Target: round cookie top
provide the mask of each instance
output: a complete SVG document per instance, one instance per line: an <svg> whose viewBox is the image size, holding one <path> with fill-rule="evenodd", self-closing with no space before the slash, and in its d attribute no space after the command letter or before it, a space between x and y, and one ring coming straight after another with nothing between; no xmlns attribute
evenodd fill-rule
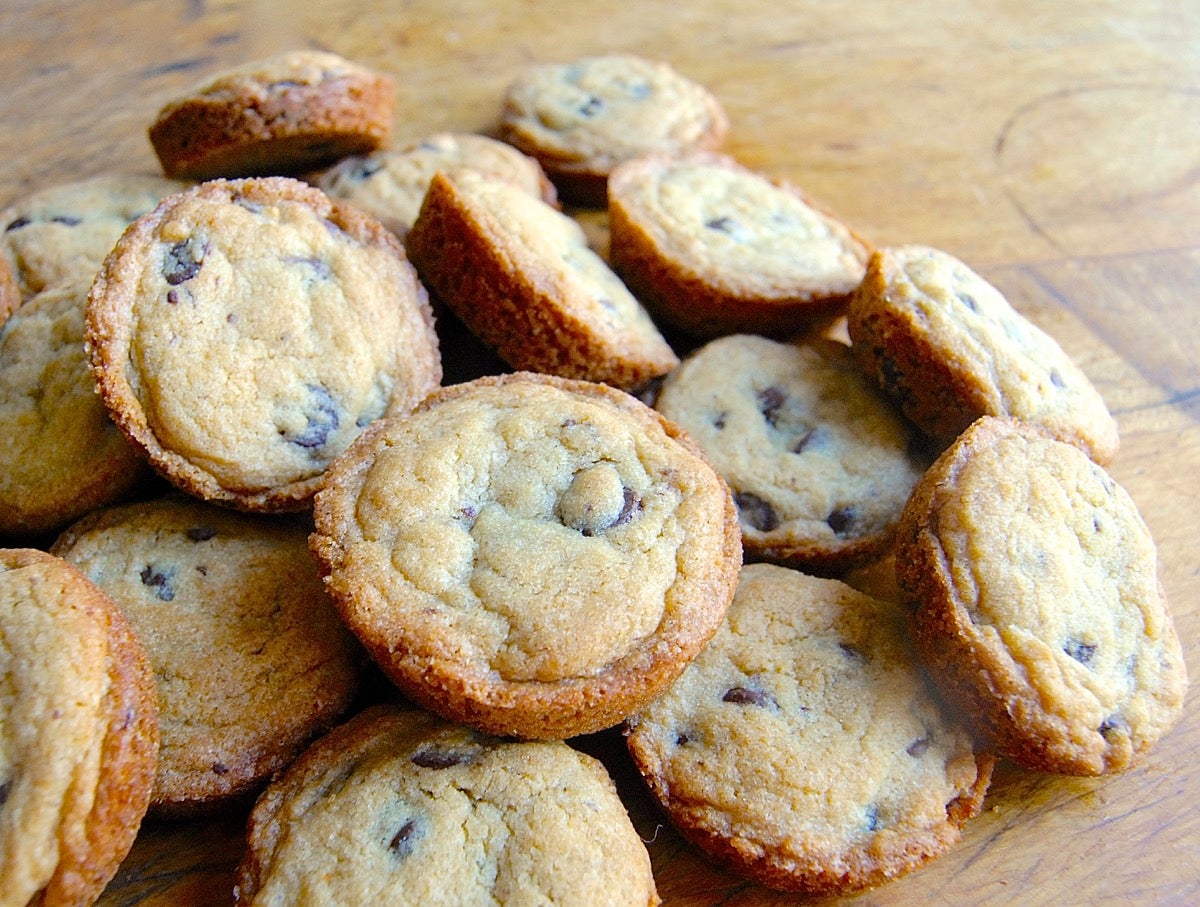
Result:
<svg viewBox="0 0 1200 907"><path fill-rule="evenodd" d="M589 243L585 231L575 219L506 182L476 172L462 171L454 174L438 173L432 180L422 211L406 238L406 248L431 292L515 369L535 371L632 389L673 369L679 360L642 306Z"/></svg>
<svg viewBox="0 0 1200 907"><path fill-rule="evenodd" d="M621 162L651 152L676 154L719 147L728 132L728 119L719 102L706 88L683 76L666 62L649 60L626 53L583 57L568 63L535 65L518 75L506 90L499 125L499 137L539 160L566 200L587 203L603 203L606 176Z"/></svg>
<svg viewBox="0 0 1200 907"><path fill-rule="evenodd" d="M439 384L442 369L427 296L394 236L374 220L294 179L270 178L209 182L168 198L124 233L93 284L87 311L87 343L102 397L115 421L168 479L196 496L252 510L274 510L306 506L329 462L374 418L408 409Z"/></svg>
<svg viewBox="0 0 1200 907"><path fill-rule="evenodd" d="M0 536L33 535L56 531L89 510L122 497L146 472L144 460L111 421L96 392L96 383L83 348L84 313L90 281L78 279L43 291L21 306L0 328L0 436L6 439L0 450Z"/></svg>
<svg viewBox="0 0 1200 907"><path fill-rule="evenodd" d="M313 545L343 616L388 674L414 699L447 716L498 734L539 738L568 737L614 725L666 686L714 633L729 602L742 556L730 491L686 434L630 395L606 386L525 373L484 378L437 391L408 417L377 422L336 462L315 502Z"/></svg>
<svg viewBox="0 0 1200 907"><path fill-rule="evenodd" d="M153 679L143 651L117 607L78 571L60 559L33 549L0 549L0 783L0 902L7 904L90 904L98 897L129 851L147 807L155 770L158 734Z"/></svg>
<svg viewBox="0 0 1200 907"><path fill-rule="evenodd" d="M51 551L74 565L122 607L145 647L157 681L160 709L161 750L150 809L157 815L182 815L216 811L257 791L272 773L290 762L315 734L328 730L349 705L358 685L360 652L326 594L307 546L307 526L297 521L234 512L180 496L98 510L70 527L55 543Z"/></svg>
<svg viewBox="0 0 1200 907"><path fill-rule="evenodd" d="M637 766L677 827L705 851L736 871L777 889L815 893L838 893L875 885L908 872L946 851L958 840L960 828L979 810L990 779L992 758L976 755L968 734L944 716L928 691L908 645L903 613L897 606L869 598L838 581L816 578L774 564L745 565L724 626L665 695L629 719L627 742Z"/></svg>
<svg viewBox="0 0 1200 907"><path fill-rule="evenodd" d="M848 309L848 332L866 368L899 403L909 417L934 438L947 445L980 415L1010 417L1037 425L1050 435L1077 445L1103 466L1115 457L1119 443L1117 425L1096 388L1055 340L1014 309L1002 293L962 262L942 251L918 244L876 250Z"/></svg>
<svg viewBox="0 0 1200 907"><path fill-rule="evenodd" d="M22 298L27 298L51 286L80 279L91 280L113 246L131 222L154 208L163 197L186 188L187 183L156 176L133 174L104 174L86 179L43 187L8 205L0 215L0 253L11 271Z"/></svg>
<svg viewBox="0 0 1200 907"><path fill-rule="evenodd" d="M239 870L235 899L238 904L296 903L302 892L313 903L367 903L373 900L433 905L479 903L581 905L654 905L658 903L648 855L602 763L560 742L503 741L442 720L428 712L375 705L318 741L262 795L250 818L248 850Z"/></svg>
<svg viewBox="0 0 1200 907"><path fill-rule="evenodd" d="M841 310L862 278L870 249L854 231L795 187L763 176L724 155L700 153L683 156L648 155L616 167L609 180L610 254L614 267L658 319L696 337L710 337L739 332L788 335Z"/></svg>
<svg viewBox="0 0 1200 907"><path fill-rule="evenodd" d="M747 560L770 560L819 573L841 572L880 555L890 546L899 514L928 462L912 453L912 430L862 373L847 345L831 340L785 343L754 335L732 335L711 341L691 354L663 383L654 406L694 437L734 492Z"/></svg>
<svg viewBox="0 0 1200 907"><path fill-rule="evenodd" d="M389 136L393 119L395 86L391 77L327 52L298 49L223 70L201 81L163 106L147 133L166 175L197 180L268 175L294 175L329 165L347 155L369 153Z"/></svg>
<svg viewBox="0 0 1200 907"><path fill-rule="evenodd" d="M517 185L530 195L556 205L556 193L538 162L510 145L484 135L443 132L394 148L377 150L368 154L347 157L319 176L316 184L333 197L345 199L378 219L402 240L416 219L432 178L438 170L452 173L462 169L472 169Z"/></svg>
<svg viewBox="0 0 1200 907"><path fill-rule="evenodd" d="M1180 714L1187 681L1181 648L1156 572L1156 550L1149 531L1126 491L1079 449L1014 420L982 416L945 451L918 486L902 516L896 547L897 584L910 607L917 649L950 700L959 701L997 751L1036 770L1097 774L1125 769L1171 727Z"/></svg>

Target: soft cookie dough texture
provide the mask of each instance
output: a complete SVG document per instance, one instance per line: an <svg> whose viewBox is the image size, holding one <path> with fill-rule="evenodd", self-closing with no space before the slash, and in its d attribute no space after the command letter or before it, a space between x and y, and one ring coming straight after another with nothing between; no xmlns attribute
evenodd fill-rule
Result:
<svg viewBox="0 0 1200 907"><path fill-rule="evenodd" d="M102 398L114 419L163 475L193 495L250 510L295 509L307 505L326 467L372 419L409 409L441 381L441 363L427 295L394 236L376 221L296 180L273 177L231 181L215 180L169 198L125 232L92 286L87 311L87 342Z"/></svg>
<svg viewBox="0 0 1200 907"><path fill-rule="evenodd" d="M130 850L147 808L157 760L158 728L153 676L143 650L117 606L77 570L57 557L31 549L0 550L0 904L10 907L93 904Z"/></svg>
<svg viewBox="0 0 1200 907"><path fill-rule="evenodd" d="M990 778L993 759L976 753L968 733L944 714L928 690L909 647L902 610L895 604L874 600L835 580L819 579L777 565L751 564L743 569L737 592L720 632L663 696L629 719L627 743L635 762L663 807L682 833L725 865L775 889L825 894L873 886L899 876L944 853L957 841L963 824L979 811Z"/></svg>
<svg viewBox="0 0 1200 907"><path fill-rule="evenodd" d="M666 686L715 632L731 596L742 555L736 517L727 487L686 434L630 395L606 386L518 372L436 391L408 417L380 421L336 462L316 500L313 545L344 617L388 675L416 700L445 715L499 734L538 738L568 737L614 725Z"/></svg>
<svg viewBox="0 0 1200 907"><path fill-rule="evenodd" d="M659 903L648 855L602 763L559 741L518 741L494 739L421 710L376 705L318 741L268 788L249 817L247 852L239 870L236 903L259 905L409 904L432 907L468 904L551 904L563 907L651 907Z"/></svg>
<svg viewBox="0 0 1200 907"><path fill-rule="evenodd" d="M911 610L916 649L949 699L971 717L982 738L997 751L1033 769L1091 775L1122 770L1141 757L1180 717L1187 681L1182 651L1158 576L1156 550L1148 530L1127 492L1079 449L1011 419L985 416L970 426L928 471L903 513L897 535L897 583Z"/></svg>

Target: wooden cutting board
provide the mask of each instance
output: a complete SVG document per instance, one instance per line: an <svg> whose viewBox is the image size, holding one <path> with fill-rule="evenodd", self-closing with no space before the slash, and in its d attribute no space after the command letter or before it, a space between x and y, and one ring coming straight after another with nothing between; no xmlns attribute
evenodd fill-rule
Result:
<svg viewBox="0 0 1200 907"><path fill-rule="evenodd" d="M665 60L712 89L731 114L730 152L750 166L797 182L877 244L920 242L950 250L992 280L1020 310L1058 339L1095 381L1119 420L1124 445L1111 471L1136 500L1159 546L1160 569L1193 677L1200 676L1200 302L1200 4L1108 0L984 3L935 0L834 2L759 0L687 3L414 2L151 0L10 0L0 7L5 64L0 83L0 204L47 184L113 170L156 171L144 130L162 102L212 70L292 47L324 47L397 76L397 140L444 129L484 131L495 121L500 91L523 65L618 49ZM1180 904L1200 902L1200 718L1194 692L1181 722L1140 765L1114 778L1070 779L1000 765L985 808L956 849L926 868L857 899L869 904ZM229 904L244 815L214 821L146 826L102 904ZM667 905L770 905L796 902L715 870L666 826L632 774L616 733L582 742L608 761L652 854L661 895ZM588 223L603 236L603 219Z"/></svg>

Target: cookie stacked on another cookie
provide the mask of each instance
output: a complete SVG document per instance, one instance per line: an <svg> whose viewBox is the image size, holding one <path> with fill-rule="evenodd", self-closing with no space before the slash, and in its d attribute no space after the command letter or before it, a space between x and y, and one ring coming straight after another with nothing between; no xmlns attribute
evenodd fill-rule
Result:
<svg viewBox="0 0 1200 907"><path fill-rule="evenodd" d="M631 396L608 386L528 373L480 379L437 391L407 416L378 421L335 462L315 502L313 546L344 619L393 681L417 703L492 733L530 738L565 738L613 726L664 689L716 631L732 595L742 551L730 490L686 433Z"/></svg>
<svg viewBox="0 0 1200 907"><path fill-rule="evenodd" d="M1156 551L1148 529L1126 491L1078 448L1011 419L981 417L950 446L922 479L901 517L896 550L897 582L911 614L917 651L949 700L958 705L990 748L1036 770L1092 775L1122 770L1138 760L1180 717L1187 680L1181 648L1157 573Z"/></svg>
<svg viewBox="0 0 1200 907"><path fill-rule="evenodd" d="M306 507L328 465L372 419L409 409L441 382L440 358L428 296L394 236L376 221L296 179L212 180L168 198L124 232L92 286L86 316L88 350L103 401L116 422L163 476L192 495L248 510L273 511Z"/></svg>

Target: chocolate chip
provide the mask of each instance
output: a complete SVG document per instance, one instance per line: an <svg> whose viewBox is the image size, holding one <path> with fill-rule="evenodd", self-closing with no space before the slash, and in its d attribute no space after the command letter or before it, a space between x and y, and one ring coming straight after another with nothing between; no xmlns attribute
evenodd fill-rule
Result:
<svg viewBox="0 0 1200 907"><path fill-rule="evenodd" d="M651 86L648 82L640 80L626 85L626 93L632 98L638 100L642 100L650 96L652 92Z"/></svg>
<svg viewBox="0 0 1200 907"><path fill-rule="evenodd" d="M628 523L636 517L642 511L642 502L633 488L625 487L623 491L623 501L622 508L607 529L617 528Z"/></svg>
<svg viewBox="0 0 1200 907"><path fill-rule="evenodd" d="M602 99L592 94L583 104L578 107L578 112L585 117L592 117L599 113L605 106Z"/></svg>
<svg viewBox="0 0 1200 907"><path fill-rule="evenodd" d="M166 298L168 303L172 305L176 305L180 302L180 297L177 289L173 288L168 291Z"/></svg>
<svg viewBox="0 0 1200 907"><path fill-rule="evenodd" d="M468 762L473 758L473 753L461 750L443 749L432 747L424 747L414 752L410 759L412 763L420 767L441 770Z"/></svg>
<svg viewBox="0 0 1200 907"><path fill-rule="evenodd" d="M783 390L773 385L757 392L756 397L759 410L763 417L772 428L777 427L779 410L786 404L787 396Z"/></svg>
<svg viewBox="0 0 1200 907"><path fill-rule="evenodd" d="M357 181L365 181L381 170L383 165L380 161L366 158L361 158L355 160L352 164L347 167L347 174L350 179ZM435 151L437 147L426 144L421 147L428 147Z"/></svg>
<svg viewBox="0 0 1200 907"><path fill-rule="evenodd" d="M821 433L818 428L813 428L806 432L794 442L791 449L793 453L799 454L811 446L813 446L819 441Z"/></svg>
<svg viewBox="0 0 1200 907"><path fill-rule="evenodd" d="M1118 715L1114 715L1104 720L1100 725L1098 729L1099 733L1110 743L1129 736L1130 729L1126 721Z"/></svg>
<svg viewBox="0 0 1200 907"><path fill-rule="evenodd" d="M211 767L212 772L218 775L224 775L228 773L229 767L221 762L214 762Z"/></svg>
<svg viewBox="0 0 1200 907"><path fill-rule="evenodd" d="M1049 373L1049 379L1054 386L1061 389L1066 387L1066 384L1060 373L1056 369L1052 368Z"/></svg>
<svg viewBox="0 0 1200 907"><path fill-rule="evenodd" d="M314 256L285 256L282 260L287 264L296 264L301 265L311 270L312 274L311 276L319 280L329 280L332 276L332 271L328 263L321 259Z"/></svg>
<svg viewBox="0 0 1200 907"><path fill-rule="evenodd" d="M903 380L903 374L892 357L884 356L879 363L881 377L884 387L890 390L894 390ZM881 349L878 353L882 353Z"/></svg>
<svg viewBox="0 0 1200 907"><path fill-rule="evenodd" d="M1063 651L1068 655L1082 664L1086 665L1090 663L1097 649L1097 645L1085 643L1081 640L1077 639L1069 639L1063 646Z"/></svg>
<svg viewBox="0 0 1200 907"><path fill-rule="evenodd" d="M264 209L264 205L239 193L232 196L232 201L240 207L255 214L260 214Z"/></svg>
<svg viewBox="0 0 1200 907"><path fill-rule="evenodd" d="M717 430L722 430L726 427L728 414L727 412L721 412L716 415L713 420L713 425Z"/></svg>
<svg viewBox="0 0 1200 907"><path fill-rule="evenodd" d="M930 745L928 738L920 738L909 745L906 749L906 753L915 758L923 756L928 750Z"/></svg>
<svg viewBox="0 0 1200 907"><path fill-rule="evenodd" d="M172 581L177 571L173 568L159 568L153 565L147 565L140 573L141 582L146 586L155 590L156 597L164 601L171 601L176 596Z"/></svg>
<svg viewBox="0 0 1200 907"><path fill-rule="evenodd" d="M863 657L863 653L857 648L851 644L844 641L839 642L839 647L846 656L855 659Z"/></svg>
<svg viewBox="0 0 1200 907"><path fill-rule="evenodd" d="M840 536L846 535L853 526L856 515L854 509L850 507L837 507L826 517L826 522L835 533Z"/></svg>
<svg viewBox="0 0 1200 907"><path fill-rule="evenodd" d="M176 286L195 277L199 271L207 250L207 245L193 236L170 246L165 254L162 272L167 283L172 286Z"/></svg>
<svg viewBox="0 0 1200 907"><path fill-rule="evenodd" d="M730 689L722 696L722 701L742 705L752 705L756 707L778 709L778 704L774 697L768 692L748 687L738 686Z"/></svg>
<svg viewBox="0 0 1200 907"><path fill-rule="evenodd" d="M10 782L6 780L0 784L0 808L6 803L10 792L11 786Z"/></svg>
<svg viewBox="0 0 1200 907"><path fill-rule="evenodd" d="M960 301L969 309L974 312L978 312L978 305L975 299L970 295L960 291L955 294Z"/></svg>
<svg viewBox="0 0 1200 907"><path fill-rule="evenodd" d="M22 228L32 223L31 219L26 216L20 216L7 224L4 231L7 232Z"/></svg>
<svg viewBox="0 0 1200 907"><path fill-rule="evenodd" d="M208 526L193 526L186 530L185 535L190 541L199 542L210 540L217 534L215 528Z"/></svg>
<svg viewBox="0 0 1200 907"><path fill-rule="evenodd" d="M882 826L882 822L879 814L879 810L877 806L871 806L867 808L865 816L865 826L867 830L873 832L879 830Z"/></svg>
<svg viewBox="0 0 1200 907"><path fill-rule="evenodd" d="M739 512L739 518L752 528L762 532L769 532L777 528L780 522L778 513L773 506L762 498L750 492L734 492L734 500Z"/></svg>
<svg viewBox="0 0 1200 907"><path fill-rule="evenodd" d="M388 849L396 859L402 859L411 855L414 849L418 835L419 829L416 821L411 818L404 822L388 842Z"/></svg>
<svg viewBox="0 0 1200 907"><path fill-rule="evenodd" d="M311 384L305 386L310 395L305 427L299 433L283 435L287 441L307 449L316 449L325 444L330 434L338 428L340 420L338 406L327 389L321 385Z"/></svg>
<svg viewBox="0 0 1200 907"><path fill-rule="evenodd" d="M692 742L692 737L686 732L681 732L676 735L675 742L675 746L682 746Z"/></svg>
<svg viewBox="0 0 1200 907"><path fill-rule="evenodd" d="M726 233L733 233L736 227L736 222L731 218L727 216L722 216L705 221L705 227L711 229Z"/></svg>

